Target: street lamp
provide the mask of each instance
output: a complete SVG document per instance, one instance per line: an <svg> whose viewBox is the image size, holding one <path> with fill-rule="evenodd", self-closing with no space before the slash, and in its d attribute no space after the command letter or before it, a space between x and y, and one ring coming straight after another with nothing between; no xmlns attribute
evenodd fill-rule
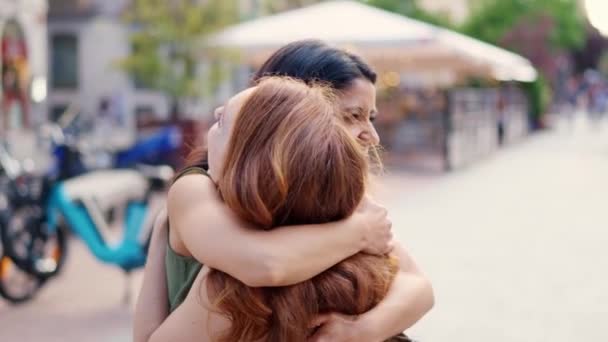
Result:
<svg viewBox="0 0 608 342"><path fill-rule="evenodd" d="M605 13L608 13L608 1L604 0L585 0L585 7L588 18L590 22L600 33L604 35L608 35L608 18Z"/></svg>

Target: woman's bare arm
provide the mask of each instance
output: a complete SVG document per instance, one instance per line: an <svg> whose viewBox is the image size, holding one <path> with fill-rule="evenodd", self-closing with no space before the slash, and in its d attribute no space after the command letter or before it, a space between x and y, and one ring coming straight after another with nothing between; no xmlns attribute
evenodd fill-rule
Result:
<svg viewBox="0 0 608 342"><path fill-rule="evenodd" d="M360 210L347 219L337 222L324 224L291 226L265 231L255 229L249 224L237 218L221 200L212 181L207 177L200 175L189 175L181 178L170 188L168 200L168 209L171 225L171 241L184 247L194 258L210 267L224 271L249 286L284 286L294 284L311 278L348 257L362 250L375 254L381 254L391 250L391 225L385 209L371 202L361 206Z"/></svg>
<svg viewBox="0 0 608 342"><path fill-rule="evenodd" d="M223 317L209 310L211 306L205 283L205 277L208 272L208 268L203 268L197 277L183 303L176 308L151 334L147 339L134 342L208 342L217 341L218 333L230 327L230 322Z"/></svg>
<svg viewBox="0 0 608 342"><path fill-rule="evenodd" d="M166 226L166 210L163 210L157 217L154 225L146 264L144 272L143 284L137 301L134 318L133 337L133 341L138 342L142 342L147 341L154 331L159 327L169 314L168 301L168 296L165 265L164 259L168 242L168 236Z"/></svg>
<svg viewBox="0 0 608 342"><path fill-rule="evenodd" d="M364 341L383 341L404 331L412 326L431 310L434 305L434 292L430 281L421 271L407 251L401 244L395 244L393 254L399 258L400 268L386 296L375 308L360 316L357 321L359 325L362 336L370 336Z"/></svg>
<svg viewBox="0 0 608 342"><path fill-rule="evenodd" d="M401 244L396 244L393 252L399 259L400 268L385 298L373 309L357 317L348 316L337 313L332 313L320 316L315 323L322 326L316 335L312 338L310 342L376 342L383 341L402 332L412 326L424 316L434 306L434 296L431 284L427 277L422 273L405 248Z"/></svg>

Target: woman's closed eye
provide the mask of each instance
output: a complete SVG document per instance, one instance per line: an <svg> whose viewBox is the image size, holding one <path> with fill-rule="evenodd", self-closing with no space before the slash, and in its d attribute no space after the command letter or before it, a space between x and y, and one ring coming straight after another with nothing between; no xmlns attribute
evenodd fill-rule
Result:
<svg viewBox="0 0 608 342"><path fill-rule="evenodd" d="M350 111L350 115L353 120L358 121L362 120L363 118L363 114L361 110L352 110L354 111Z"/></svg>
<svg viewBox="0 0 608 342"><path fill-rule="evenodd" d="M377 119L378 115L379 114L377 109L372 109L374 110L371 110L370 114L369 121L373 123Z"/></svg>

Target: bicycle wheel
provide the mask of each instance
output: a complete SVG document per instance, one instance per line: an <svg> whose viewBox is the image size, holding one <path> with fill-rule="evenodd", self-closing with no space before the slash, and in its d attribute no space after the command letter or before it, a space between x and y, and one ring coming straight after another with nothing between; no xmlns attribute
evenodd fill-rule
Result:
<svg viewBox="0 0 608 342"><path fill-rule="evenodd" d="M43 283L41 279L22 270L17 267L8 256L3 255L0 250L0 296L4 298L12 304L19 304L28 301L33 298L41 287Z"/></svg>
<svg viewBox="0 0 608 342"><path fill-rule="evenodd" d="M40 278L45 279L54 276L59 273L65 261L67 250L67 241L65 230L60 228L56 229L55 234L49 234L46 228L46 221L42 209L36 206L23 206L14 210L12 215L4 220L4 226L1 230L2 240L6 254L21 269Z"/></svg>

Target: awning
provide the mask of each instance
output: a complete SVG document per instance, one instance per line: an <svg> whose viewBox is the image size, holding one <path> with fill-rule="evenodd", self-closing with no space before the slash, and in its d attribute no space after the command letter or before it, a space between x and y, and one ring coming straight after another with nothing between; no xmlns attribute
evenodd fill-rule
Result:
<svg viewBox="0 0 608 342"><path fill-rule="evenodd" d="M439 71L453 70L460 74L475 75L482 75L500 80L533 81L537 76L536 71L528 60L514 53L458 33L353 1L330 1L270 16L259 18L233 26L211 37L207 42L213 46L243 49L246 53L246 57L254 63L264 60L276 48L293 41L305 39L319 39L329 43L347 47L363 55L371 61L384 58L384 63L392 63L401 70L433 69Z"/></svg>

